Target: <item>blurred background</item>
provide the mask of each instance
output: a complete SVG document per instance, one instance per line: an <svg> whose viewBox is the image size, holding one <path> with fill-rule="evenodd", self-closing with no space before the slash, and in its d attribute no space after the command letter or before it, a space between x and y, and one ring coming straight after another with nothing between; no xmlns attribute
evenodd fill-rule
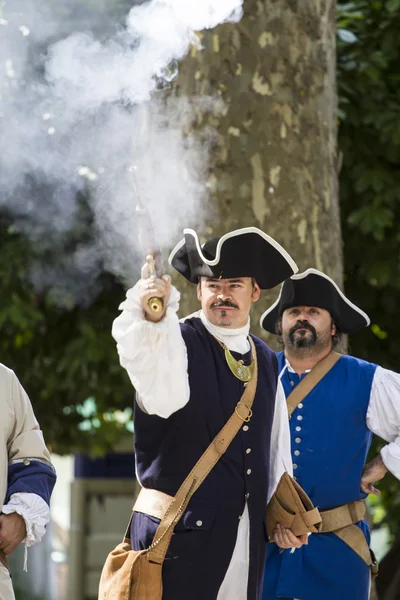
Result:
<svg viewBox="0 0 400 600"><path fill-rule="evenodd" d="M371 327L348 340L349 353L397 371L400 363L400 105L400 0L339 2L244 0L243 17L239 20L240 1L226 0L227 14L208 21L185 3L175 2L178 19L170 20L151 3L96 0L5 0L0 5L0 360L16 372L29 394L59 475L52 501L52 523L43 542L28 551L28 573L22 573L23 548L12 557L13 578L18 600L87 600L96 598L98 579L106 554L123 536L135 494L132 415L133 389L118 360L110 329L126 290L139 276L143 254L140 248L127 166L136 163L141 191L150 211L165 258L179 240L184 226L198 230L203 240L238 227L257 225L278 240L294 257L301 270L312 267L326 271L371 318ZM400 483L388 474L379 486L383 495L368 501L374 550L382 563L375 599L400 599ZM194 311L197 305L191 286L175 278L182 295L181 315ZM279 291L265 292L254 313L253 332L263 337L257 319ZM371 456L378 452L383 442L374 438ZM189 34L182 22L188 22L197 35Z"/></svg>

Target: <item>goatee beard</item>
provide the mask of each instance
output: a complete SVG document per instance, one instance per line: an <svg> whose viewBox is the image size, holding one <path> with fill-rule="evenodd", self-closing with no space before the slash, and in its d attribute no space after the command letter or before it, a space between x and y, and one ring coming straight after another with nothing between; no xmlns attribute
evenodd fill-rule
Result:
<svg viewBox="0 0 400 600"><path fill-rule="evenodd" d="M332 342L332 333L330 329L318 333L313 326L306 322L300 324L298 323L282 336L285 348L287 348L290 354L299 358L304 357L310 357L318 354L328 348ZM305 329L306 331L301 333L295 334L298 329Z"/></svg>
<svg viewBox="0 0 400 600"><path fill-rule="evenodd" d="M290 329L288 333L287 345L293 349L307 349L314 348L317 344L318 338L316 330L311 324L305 321L300 321ZM300 330L302 331L296 335L296 332ZM307 331L311 333L311 335L307 335Z"/></svg>

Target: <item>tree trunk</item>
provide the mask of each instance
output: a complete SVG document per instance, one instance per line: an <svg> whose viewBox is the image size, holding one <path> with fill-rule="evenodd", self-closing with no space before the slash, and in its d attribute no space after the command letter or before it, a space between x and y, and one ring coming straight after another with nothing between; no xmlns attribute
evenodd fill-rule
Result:
<svg viewBox="0 0 400 600"><path fill-rule="evenodd" d="M338 202L337 163L335 32L335 0L245 0L245 15L239 24L226 24L202 35L203 51L194 49L182 65L174 89L174 94L190 97L207 95L221 97L226 109L219 115L200 116L194 127L200 128L210 125L218 131L218 140L212 151L209 181L213 217L202 232L205 238L216 236L235 228L256 225L280 242L296 261L301 270L312 266L325 271L342 285L342 262L340 220ZM178 285L182 293L181 314L187 314L196 308L193 286L184 285L180 277ZM274 290L262 298L253 314L253 331L259 334L258 317L278 293Z"/></svg>
<svg viewBox="0 0 400 600"><path fill-rule="evenodd" d="M221 115L200 115L195 127L200 130L210 125L218 131L218 140L212 152L208 184L213 215L202 232L204 239L222 234L232 229L253 225L257 226L276 239L293 257L301 270L314 267L324 271L342 287L342 250L338 190L336 62L336 1L329 0L244 0L244 18L239 24L222 26L201 35L203 51L193 50L181 66L174 88L174 94L187 97L214 96L222 98L226 106ZM185 316L198 308L194 287L180 278L175 280L182 293L181 314ZM259 316L276 297L278 289L264 294L253 314L252 330L258 335L263 335L258 325ZM268 341L273 345L277 344L271 335ZM374 585L371 600L377 598Z"/></svg>

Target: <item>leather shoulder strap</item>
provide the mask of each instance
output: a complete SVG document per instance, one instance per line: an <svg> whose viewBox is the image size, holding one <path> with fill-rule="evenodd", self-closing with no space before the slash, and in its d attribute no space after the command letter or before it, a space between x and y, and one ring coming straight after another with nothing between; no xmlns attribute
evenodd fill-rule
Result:
<svg viewBox="0 0 400 600"><path fill-rule="evenodd" d="M289 417L290 417L299 404L314 388L333 367L342 355L332 351L332 352L316 364L312 370L307 374L290 394L287 398L287 404Z"/></svg>
<svg viewBox="0 0 400 600"><path fill-rule="evenodd" d="M236 406L233 414L193 468L177 492L159 525L148 553L148 560L162 565L174 528L179 521L188 504L189 500L224 453L244 423L250 421L252 414L252 406L257 388L258 372L257 354L253 340L249 337L255 367L253 376L246 386L241 398Z"/></svg>

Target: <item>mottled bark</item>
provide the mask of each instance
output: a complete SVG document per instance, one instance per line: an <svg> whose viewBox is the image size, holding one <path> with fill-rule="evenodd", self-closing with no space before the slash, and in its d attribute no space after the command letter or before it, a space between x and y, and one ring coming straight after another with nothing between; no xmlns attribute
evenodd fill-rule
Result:
<svg viewBox="0 0 400 600"><path fill-rule="evenodd" d="M235 228L252 225L258 226L279 241L294 257L301 270L311 266L324 270L341 285L342 281L342 261L337 178L335 43L335 0L245 0L245 15L239 24L227 24L202 35L203 51L193 50L181 66L174 90L177 95L194 96L212 95L223 98L225 109L221 115L208 115L195 125L199 129L210 124L218 131L218 140L212 152L209 180L213 217L203 232L205 237L217 235ZM182 312L186 314L195 308L194 295L180 280L179 287L183 291ZM264 297L254 312L255 320L276 295L275 290ZM260 333L256 321L252 330Z"/></svg>

